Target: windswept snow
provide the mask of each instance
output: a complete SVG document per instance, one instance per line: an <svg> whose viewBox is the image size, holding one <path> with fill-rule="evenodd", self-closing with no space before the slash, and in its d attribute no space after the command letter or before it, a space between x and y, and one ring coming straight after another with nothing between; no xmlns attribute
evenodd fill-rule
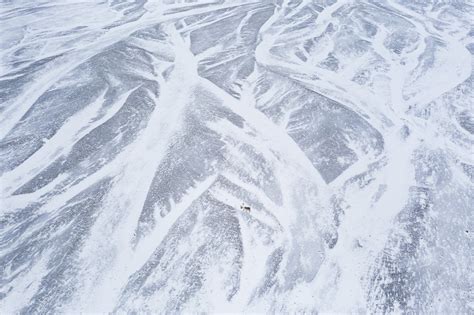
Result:
<svg viewBox="0 0 474 315"><path fill-rule="evenodd" d="M210 0L41 1L0 1L0 272L0 313L193 313L197 312L270 313L473 313L474 123L472 59L474 44L472 25L474 7L466 1L407 1L284 0L246 1ZM242 202L252 207L250 213L239 209Z"/></svg>

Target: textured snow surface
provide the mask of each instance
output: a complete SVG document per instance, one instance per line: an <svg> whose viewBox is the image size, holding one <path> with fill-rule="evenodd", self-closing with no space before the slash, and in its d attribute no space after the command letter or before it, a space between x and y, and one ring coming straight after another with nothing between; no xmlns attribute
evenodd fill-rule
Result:
<svg viewBox="0 0 474 315"><path fill-rule="evenodd" d="M346 1L342 0L204 0L200 1L150 0L0 0L0 313L133 312L137 313L236 312L474 313L474 78L472 73L474 46L473 3L468 0L435 1L389 0ZM239 210L243 201L251 207L250 213Z"/></svg>

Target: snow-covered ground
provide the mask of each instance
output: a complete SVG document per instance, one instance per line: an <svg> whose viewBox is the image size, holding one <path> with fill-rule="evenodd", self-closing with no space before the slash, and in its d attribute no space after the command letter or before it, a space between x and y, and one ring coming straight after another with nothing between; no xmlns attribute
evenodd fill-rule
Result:
<svg viewBox="0 0 474 315"><path fill-rule="evenodd" d="M40 0L0 1L0 284L0 313L134 312L139 313L229 312L286 313L304 312L379 313L474 313L474 214L474 79L472 73L474 48L473 5L468 1L352 0L199 0L195 1L163 0ZM250 212L240 211L242 202L252 207Z"/></svg>

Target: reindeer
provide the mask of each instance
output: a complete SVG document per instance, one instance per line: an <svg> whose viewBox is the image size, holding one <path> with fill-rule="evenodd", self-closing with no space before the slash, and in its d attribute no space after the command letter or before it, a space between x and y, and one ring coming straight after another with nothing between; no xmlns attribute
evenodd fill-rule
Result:
<svg viewBox="0 0 474 315"><path fill-rule="evenodd" d="M240 208L242 211L246 211L246 212L250 213L251 209L250 206L248 206L243 203L242 203L240 207Z"/></svg>

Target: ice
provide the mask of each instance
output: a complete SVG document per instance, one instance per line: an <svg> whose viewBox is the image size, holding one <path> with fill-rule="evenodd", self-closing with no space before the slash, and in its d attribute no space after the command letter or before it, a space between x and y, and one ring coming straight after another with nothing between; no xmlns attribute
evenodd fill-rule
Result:
<svg viewBox="0 0 474 315"><path fill-rule="evenodd" d="M235 0L153 0L97 1L21 0L0 2L0 262L0 313L422 313L473 313L473 309L474 157L473 60L472 5L462 1ZM242 202L250 207L250 212L240 210Z"/></svg>

